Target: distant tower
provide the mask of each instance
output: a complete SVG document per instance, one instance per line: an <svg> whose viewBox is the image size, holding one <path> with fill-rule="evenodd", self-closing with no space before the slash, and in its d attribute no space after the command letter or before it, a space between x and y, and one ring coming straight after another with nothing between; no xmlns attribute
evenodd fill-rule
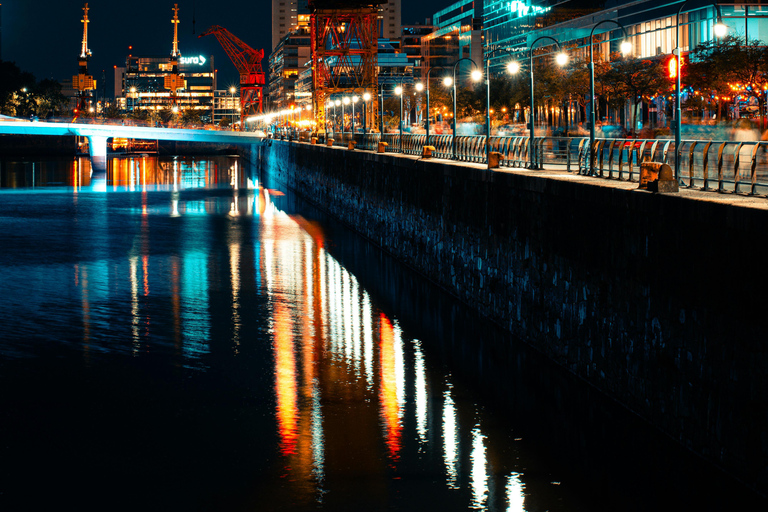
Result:
<svg viewBox="0 0 768 512"><path fill-rule="evenodd" d="M181 55L178 49L178 26L179 22L178 13L179 9L178 4L174 4L173 10L174 12L174 16L172 22L174 29L174 34L172 50L170 60L172 70L171 74L164 77L164 88L171 91L171 99L172 105L176 105L176 95L177 91L186 87L186 81L179 75L178 66L178 62Z"/></svg>
<svg viewBox="0 0 768 512"><path fill-rule="evenodd" d="M88 47L88 26L89 22L88 13L89 10L88 3L85 3L83 10L85 15L81 21L83 24L83 36L80 55L78 60L79 66L79 74L73 76L73 87L77 94L78 102L77 111L77 115L89 111L92 95L91 91L96 90L96 83L91 75L88 75L88 61L91 55L91 52Z"/></svg>

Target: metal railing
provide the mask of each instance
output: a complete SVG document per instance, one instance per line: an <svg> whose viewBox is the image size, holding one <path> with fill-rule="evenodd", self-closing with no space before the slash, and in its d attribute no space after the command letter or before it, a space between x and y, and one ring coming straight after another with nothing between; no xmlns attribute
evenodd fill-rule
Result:
<svg viewBox="0 0 768 512"><path fill-rule="evenodd" d="M533 165L537 169L561 170L608 179L638 182L640 177L640 164L645 161L664 162L674 168L674 141L670 139L595 139L593 173L589 164L589 139L585 137L537 137L534 141ZM679 184L686 188L751 195L768 195L768 142L741 141L682 140ZM401 142L399 133L356 133L345 133L343 139L339 133L334 138L334 146L347 147L349 141L354 140L358 150L377 151L379 141L387 143L386 152L420 156L424 146L434 146L433 158L453 159L451 135L430 135L428 142L425 134L404 134ZM528 168L530 163L528 136L490 137L490 150L502 154L501 167ZM486 163L485 136L458 136L456 146L456 161Z"/></svg>

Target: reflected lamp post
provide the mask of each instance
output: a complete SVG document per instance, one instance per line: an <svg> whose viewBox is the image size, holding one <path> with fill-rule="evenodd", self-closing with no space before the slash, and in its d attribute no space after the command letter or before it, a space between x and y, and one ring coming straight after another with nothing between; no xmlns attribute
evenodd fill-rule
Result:
<svg viewBox="0 0 768 512"><path fill-rule="evenodd" d="M534 40L529 48L530 84L530 105L529 128L530 135L529 138L529 169L536 169L534 162L534 158L535 118L534 82L533 53L537 42L546 39L550 40L557 46L558 52L556 57L556 61L559 66L565 65L568 60L568 56L562 50L558 41L554 38L550 36L541 36Z"/></svg>
<svg viewBox="0 0 768 512"><path fill-rule="evenodd" d="M477 64L470 58L464 57L455 62L453 66L453 76L452 80L453 92L453 124L452 133L453 131L452 140L452 159L457 159L456 148L456 142L457 135L456 131L457 121L457 101L456 78L456 71L459 64L463 61L468 61L472 63L473 69L471 73L471 77L473 81L479 81L482 77L482 73L478 68Z"/></svg>
<svg viewBox="0 0 768 512"><path fill-rule="evenodd" d="M485 55L485 68L486 92L486 163L490 163L490 142L491 130L490 107L490 71L489 66L491 57L495 52L503 51L510 55L514 56L514 54L511 50L504 48L497 48L492 50ZM519 64L512 60L507 66L508 71L512 74L515 74L519 69Z"/></svg>
<svg viewBox="0 0 768 512"><path fill-rule="evenodd" d="M676 46L673 51L676 61L675 118L675 167L674 176L676 180L679 179L680 163L681 125L681 59L679 43L680 36L679 31L680 20L679 20L683 7L687 4L689 0L685 0L680 6L676 15L675 21L676 31ZM727 26L723 23L721 10L719 5L714 1L710 3L715 7L717 14L717 20L714 26L714 32L716 37L721 38L725 36L727 32Z"/></svg>
<svg viewBox="0 0 768 512"><path fill-rule="evenodd" d="M590 47L589 51L590 57L589 67L590 75L590 118L589 161L589 173L594 175L594 161L595 159L594 150L596 115L595 110L594 69L593 42L594 32L596 28L605 23L613 23L623 30L624 40L621 44L621 52L625 57L631 52L632 46L628 39L626 31L623 25L617 21L610 19L606 19L598 23L592 28L589 39Z"/></svg>

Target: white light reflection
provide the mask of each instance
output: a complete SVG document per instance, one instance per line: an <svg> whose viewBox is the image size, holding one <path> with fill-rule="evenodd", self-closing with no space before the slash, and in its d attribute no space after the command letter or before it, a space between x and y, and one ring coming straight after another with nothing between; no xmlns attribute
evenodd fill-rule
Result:
<svg viewBox="0 0 768 512"><path fill-rule="evenodd" d="M472 430L472 450L470 455L471 469L470 480L471 478L472 500L470 507L476 509L485 509L488 496L488 481L486 453L484 442L485 437L481 432L478 425Z"/></svg>
<svg viewBox="0 0 768 512"><path fill-rule="evenodd" d="M506 489L508 506L507 512L525 512L525 507L524 502L525 498L524 489L524 485L521 480L519 473L513 472L508 478Z"/></svg>
<svg viewBox="0 0 768 512"><path fill-rule="evenodd" d="M446 474L448 488L459 489L458 478L459 428L457 418L457 413L454 401L451 395L452 386L449 384L448 388L444 393L443 420L444 463L446 467Z"/></svg>
<svg viewBox="0 0 768 512"><path fill-rule="evenodd" d="M356 377L360 378L361 327L359 293L359 287L355 276L350 274L352 287L350 299L350 307L352 314L352 328L353 352L354 370Z"/></svg>
<svg viewBox="0 0 768 512"><path fill-rule="evenodd" d="M131 293L131 325L133 352L135 356L138 352L140 347L139 322L138 289L138 256L131 256L129 259L130 271Z"/></svg>
<svg viewBox="0 0 768 512"><path fill-rule="evenodd" d="M324 452L323 419L320 402L320 396L316 382L313 383L312 396L311 430L312 434L313 472L318 484L321 489L324 478L324 464L325 466Z"/></svg>
<svg viewBox="0 0 768 512"><path fill-rule="evenodd" d="M240 293L240 277L239 273L240 267L240 245L234 243L229 245L230 255L230 274L232 293L232 314L233 334L234 350L235 354L239 354L240 339L239 337L241 324L239 299Z"/></svg>
<svg viewBox="0 0 768 512"><path fill-rule="evenodd" d="M416 414L417 432L419 437L419 441L423 444L427 442L427 416L428 402L427 393L426 376L423 353L421 349L421 344L419 340L413 340L415 359L414 367L415 373L415 396Z"/></svg>
<svg viewBox="0 0 768 512"><path fill-rule="evenodd" d="M364 289L363 294L363 321L364 351L365 371L367 386L368 390L372 389L373 383L373 340L372 315L370 299L368 294Z"/></svg>

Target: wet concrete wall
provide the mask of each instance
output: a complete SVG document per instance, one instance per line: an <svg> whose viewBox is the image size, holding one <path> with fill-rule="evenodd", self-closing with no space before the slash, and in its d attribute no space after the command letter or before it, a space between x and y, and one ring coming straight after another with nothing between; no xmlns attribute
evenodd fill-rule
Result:
<svg viewBox="0 0 768 512"><path fill-rule="evenodd" d="M496 172L442 162L270 140L257 151L262 171L285 183L451 293L696 452L713 461L765 494L768 487L768 339L763 326L768 286L762 262L765 257L764 228L768 223L768 210L700 200L682 195L660 195L614 186L602 179L557 180L521 172Z"/></svg>

